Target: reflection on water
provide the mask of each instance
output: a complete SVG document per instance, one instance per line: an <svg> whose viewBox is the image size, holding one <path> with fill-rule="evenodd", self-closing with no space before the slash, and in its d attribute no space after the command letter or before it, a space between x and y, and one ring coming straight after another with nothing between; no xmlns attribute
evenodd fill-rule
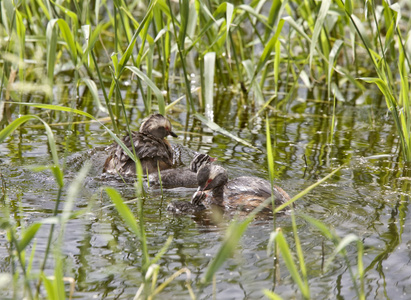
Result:
<svg viewBox="0 0 411 300"><path fill-rule="evenodd" d="M364 242L365 291L368 299L392 298L400 299L411 293L410 277L411 219L408 215L410 174L398 164L399 146L394 127L384 108L366 104L368 95L359 106L353 105L356 100L337 106L335 131L331 138L330 126L332 105L326 102L319 105L313 101L295 101L287 105L286 112L273 110L269 117L275 150L274 154L276 183L293 196L343 163L347 164L339 173L297 202L297 217L302 214L317 218L333 228L341 238L353 232ZM92 202L92 210L80 218L69 221L63 248L65 267L64 274L76 279L76 298L81 299L128 299L134 296L141 283L141 255L140 246L133 233L128 230L106 196L100 191L100 187L107 185L116 187L126 199L133 199L135 193L132 181L124 182L114 177L100 175L101 166L105 153L99 147L111 144L110 138L97 123L77 125L70 133L60 126L52 127L59 145L60 157L64 157L65 145L69 149L65 179L69 182L75 177L85 158L93 160L93 166L85 182L85 187L75 203L75 210L86 208ZM206 215L192 216L174 216L166 211L167 203L176 200L189 200L196 189L181 188L165 190L162 198L160 189L150 188L144 203L145 221L150 255L154 256L163 246L169 236L173 236L173 243L160 261L160 282L185 266L191 271L191 284L196 291L210 261L218 251L229 221L215 222ZM246 140L263 151L258 152L221 135L212 132L192 117L174 110L169 116L179 137L169 141L182 145L188 151L199 151L218 157L218 163L226 168L231 178L243 175L253 175L268 179L265 145L265 119L255 116L256 111L235 106L220 105L217 97L214 117L216 122L232 133ZM56 183L48 171L34 172L26 165L47 165L50 160L48 145L43 129L27 125L0 146L0 170L7 185L9 200L17 222L26 225L50 216L54 208L57 191ZM279 276L275 276L274 259L267 255L267 243L273 228L273 220L254 220L240 242L235 253L216 274L216 293L218 299L263 298L262 289L274 290L286 299L296 297L299 293L281 259ZM356 296L346 262L338 256L326 270L322 270L323 254L326 260L336 247L301 218L297 218L298 228L307 266L312 297L316 299L342 298L351 299ZM183 274L164 289L161 297L190 298L186 286L187 275ZM0 272L8 272L12 269L3 231L0 246ZM44 225L37 235L36 258L43 258L50 225ZM276 217L276 226L282 227L293 250L291 222L288 215ZM355 271L357 263L356 246L347 247L349 262ZM199 299L210 299L214 292L211 284L199 293ZM133 130L138 128L139 112L132 114ZM129 201L128 206L137 215L137 201ZM306 98L315 100L322 96L307 92ZM33 270L38 269L41 261L34 259ZM51 260L46 273L52 275L53 267ZM5 289L0 294L5 297L12 292ZM183 155L182 160L186 165L189 158ZM23 218L17 218L21 207Z"/></svg>

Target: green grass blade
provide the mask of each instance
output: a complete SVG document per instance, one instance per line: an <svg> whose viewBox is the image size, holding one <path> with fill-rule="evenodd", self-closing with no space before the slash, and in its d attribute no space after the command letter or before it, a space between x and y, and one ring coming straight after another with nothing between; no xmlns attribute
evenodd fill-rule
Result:
<svg viewBox="0 0 411 300"><path fill-rule="evenodd" d="M164 97L162 93L151 79L147 77L147 75L137 68L133 66L127 66L126 68L133 72L135 74L141 79L151 88L155 95L157 99L159 107L159 113L165 115L165 102Z"/></svg>
<svg viewBox="0 0 411 300"><path fill-rule="evenodd" d="M149 48L147 52L146 53L146 62L147 78L152 78L153 68L153 62L154 48L155 44L151 43ZM151 114L152 104L152 89L147 89L146 102L145 106L147 114ZM164 95L163 97L163 101L159 101L162 107L158 109L160 110L164 112L165 110Z"/></svg>
<svg viewBox="0 0 411 300"><path fill-rule="evenodd" d="M334 93L333 102L333 110L331 122L330 134L329 141L330 146L332 143L333 138L335 129L335 123L336 105L336 93Z"/></svg>
<svg viewBox="0 0 411 300"><path fill-rule="evenodd" d="M61 253L57 252L59 250L55 249L55 255L54 253L55 258L54 275L53 283L55 292L57 293L57 298L55 299L65 299L65 292L63 276L63 260L61 256Z"/></svg>
<svg viewBox="0 0 411 300"><path fill-rule="evenodd" d="M172 13L171 15L170 10L166 1L168 0L158 0L157 3L156 8L157 8L162 12L164 13L167 18L171 18L172 17Z"/></svg>
<svg viewBox="0 0 411 300"><path fill-rule="evenodd" d="M169 236L166 241L162 247L157 253L155 257L151 260L150 265L156 264L163 256L164 255L171 244L173 240L173 236Z"/></svg>
<svg viewBox="0 0 411 300"><path fill-rule="evenodd" d="M205 106L205 115L209 120L213 121L214 117L213 101L214 89L214 82L215 66L216 52L208 52L204 57L204 84Z"/></svg>
<svg viewBox="0 0 411 300"><path fill-rule="evenodd" d="M144 44L145 46L147 40L151 46L153 43L153 38L148 34L151 23L152 17L152 13L147 19L145 25L144 25L141 33L140 34L141 42L139 47L140 47L139 53L138 54L137 59L135 63L136 67L139 67L141 64L141 60L143 57L143 53L145 49Z"/></svg>
<svg viewBox="0 0 411 300"><path fill-rule="evenodd" d="M283 209L290 205L298 199L310 192L313 189L331 177L336 173L342 169L345 165L346 164L344 164L339 167L326 176L315 183L311 185L302 191L285 203L279 206L275 209L274 213L280 212Z"/></svg>
<svg viewBox="0 0 411 300"><path fill-rule="evenodd" d="M93 116L83 111L67 107L63 106L53 105L49 104L33 103L20 103L18 104L29 106L38 108L54 110L59 111L71 112L77 114L84 116L91 119L95 119Z"/></svg>
<svg viewBox="0 0 411 300"><path fill-rule="evenodd" d="M40 223L35 223L31 225L26 229L24 231L22 234L22 238L18 241L17 250L20 252L24 251L28 244L32 241L35 236L37 232L40 228L42 224Z"/></svg>
<svg viewBox="0 0 411 300"><path fill-rule="evenodd" d="M98 92L97 86L94 81L88 78L82 78L82 80L87 86L99 111L108 114L108 110L102 105L99 97Z"/></svg>
<svg viewBox="0 0 411 300"><path fill-rule="evenodd" d="M270 127L268 116L266 116L266 140L267 156L268 166L270 178L270 182L273 182L274 176L274 156L272 144L271 140Z"/></svg>
<svg viewBox="0 0 411 300"><path fill-rule="evenodd" d="M265 289L264 288L263 292L266 297L272 300L282 300L282 297L281 297L275 293L269 290Z"/></svg>
<svg viewBox="0 0 411 300"><path fill-rule="evenodd" d="M278 90L279 78L280 70L279 65L280 67L281 51L281 45L279 40L277 39L275 47L274 66L274 75L275 91L275 95L277 98L278 94Z"/></svg>
<svg viewBox="0 0 411 300"><path fill-rule="evenodd" d="M253 81L255 72L253 66L253 62L252 64L251 60L246 60L242 62L242 63L249 79L250 80L250 84L253 89L255 95L256 101L259 105L264 105L265 101L264 102L264 97L262 93L260 85L254 80Z"/></svg>
<svg viewBox="0 0 411 300"><path fill-rule="evenodd" d="M249 222L243 222L233 221L227 230L225 238L219 250L213 259L208 266L206 273L202 279L202 283L207 284L210 282L214 275L226 260L228 258L232 255L238 242L243 234L247 228Z"/></svg>
<svg viewBox="0 0 411 300"><path fill-rule="evenodd" d="M54 136L50 127L46 122L39 118L38 118L43 124L45 127L46 132L48 139L49 144L54 164L52 171L56 178L57 182L61 188L64 185L63 176L62 172L60 168L59 163L55 141Z"/></svg>
<svg viewBox="0 0 411 300"><path fill-rule="evenodd" d="M23 116L17 119L12 122L2 130L0 132L0 144L22 124L28 121L29 120L38 118L38 117L30 115L25 115L27 116Z"/></svg>
<svg viewBox="0 0 411 300"><path fill-rule="evenodd" d="M399 52L400 52L398 64L398 67L401 79L401 91L400 96L401 101L398 101L406 108L406 112L407 118L410 122L409 118L411 113L408 108L410 108L410 100L409 102L410 95L409 84L408 80L409 74L407 70L407 66L405 62L405 54L403 48L404 47L399 47Z"/></svg>
<svg viewBox="0 0 411 300"><path fill-rule="evenodd" d="M329 99L327 100L330 100L331 94L331 79L333 74L334 66L334 62L336 57L338 57L338 55L340 52L342 48L343 42L342 40L336 40L334 44L331 51L330 50L328 69L328 95Z"/></svg>
<svg viewBox="0 0 411 300"><path fill-rule="evenodd" d="M180 0L180 26L178 38L179 39L180 51L184 51L185 46L185 42L189 17L189 8L190 4L189 0Z"/></svg>
<svg viewBox="0 0 411 300"><path fill-rule="evenodd" d="M119 193L115 189L110 187L106 187L105 190L114 204L118 212L124 221L135 235L139 238L142 246L143 265L142 269L144 274L148 268L151 263L149 259L148 253L145 233L144 226L143 214L142 210L141 197L138 197L139 216L140 218L139 222L140 226L138 226L136 219L131 211L125 203L123 199ZM139 172L142 177L142 169L140 163L140 168ZM142 182L141 177L138 181Z"/></svg>
<svg viewBox="0 0 411 300"><path fill-rule="evenodd" d="M231 3L227 2L226 11L226 40L228 40L227 37L229 36L229 32L231 27L233 17L234 7ZM230 42L228 42L226 43L227 47L227 51L228 55L231 55L230 46Z"/></svg>
<svg viewBox="0 0 411 300"><path fill-rule="evenodd" d="M139 197L144 196L143 181L143 177L144 175L142 166L139 160L136 163L136 172L137 182L135 182L137 185L136 196ZM141 201L140 200L139 205L141 205ZM142 211L138 212L141 213L141 212Z"/></svg>
<svg viewBox="0 0 411 300"><path fill-rule="evenodd" d="M40 121L44 124L48 138L50 149L55 166L58 168L59 164L56 147L54 136L49 125L40 118L34 115L27 115L19 118L15 120L3 129L0 133L0 143L1 143L20 126L26 122L32 119L36 119ZM62 178L60 177L58 181L61 186L62 183ZM59 172L55 174L60 174L60 172Z"/></svg>
<svg viewBox="0 0 411 300"><path fill-rule="evenodd" d="M329 266L336 256L341 252L351 243L359 241L359 237L353 234L349 234L346 236L340 241L339 242L337 246L333 252L327 260L324 267L324 270L327 271Z"/></svg>
<svg viewBox="0 0 411 300"><path fill-rule="evenodd" d="M345 0L344 5L345 9L347 12L347 13L351 15L353 12L353 0Z"/></svg>
<svg viewBox="0 0 411 300"><path fill-rule="evenodd" d="M361 300L365 300L365 293L364 270L363 260L364 250L364 246L360 239L357 242L357 249L358 253L357 258L358 262L357 263L357 271L360 283L360 298Z"/></svg>
<svg viewBox="0 0 411 300"><path fill-rule="evenodd" d="M315 50L317 47L317 41L320 35L326 17L330 6L331 4L331 0L324 0L321 2L321 6L318 15L316 19L314 30L312 36L310 48L310 57L309 61L310 67L311 67L314 54Z"/></svg>
<svg viewBox="0 0 411 300"><path fill-rule="evenodd" d="M267 246L267 256L270 256L271 254L275 254L276 250L275 243L276 235L279 233L276 231L272 231L270 234L269 241L268 239Z"/></svg>
<svg viewBox="0 0 411 300"><path fill-rule="evenodd" d="M394 38L395 29L395 22L393 20L389 20L391 23L386 33L384 45L384 50L382 51L387 51L387 49L392 42Z"/></svg>
<svg viewBox="0 0 411 300"><path fill-rule="evenodd" d="M267 61L271 58L271 54L276 45L278 38L280 34L285 21L283 20L284 19L280 20L275 33L273 36L265 46L262 54L258 63L252 81L256 75L260 73L261 69L266 66Z"/></svg>
<svg viewBox="0 0 411 300"><path fill-rule="evenodd" d="M351 82L354 86L362 91L366 91L367 89L358 79L351 74L349 70L338 65L335 67L335 71L339 73L343 76L347 78L347 80Z"/></svg>
<svg viewBox="0 0 411 300"><path fill-rule="evenodd" d="M303 252L303 248L302 250L300 239L298 235L298 230L295 218L294 208L291 212L292 225L295 243L295 246L299 263L300 269L302 276L303 282L305 289L308 293L306 294L309 294L309 287L308 281L307 270L305 262Z"/></svg>
<svg viewBox="0 0 411 300"><path fill-rule="evenodd" d="M290 26L294 28L301 36L309 42L311 43L311 40L308 35L304 32L303 28L304 27L298 24L297 24L293 18L289 16L287 16L282 19L287 22L288 22Z"/></svg>
<svg viewBox="0 0 411 300"><path fill-rule="evenodd" d="M172 281L183 273L186 273L187 281L186 286L188 289L190 293L190 295L192 299L196 299L194 293L193 293L189 284L189 281L191 273L189 269L185 267L183 267L171 275L171 276L164 280L164 282L159 285L152 293L148 299L154 299L154 297L170 284ZM141 298L136 298L139 299Z"/></svg>
<svg viewBox="0 0 411 300"><path fill-rule="evenodd" d="M362 77L360 79L366 82L376 84L385 97L387 106L390 111L393 109L394 108L392 107L397 105L397 102L391 92L386 82L379 78Z"/></svg>
<svg viewBox="0 0 411 300"><path fill-rule="evenodd" d="M46 275L43 273L41 273L41 280L43 281L44 285L45 288L47 293L48 299L59 299L57 295L58 293L55 289L52 280L48 279Z"/></svg>
<svg viewBox="0 0 411 300"><path fill-rule="evenodd" d="M56 20L51 20L47 25L46 35L47 47L47 72L49 80L49 83L52 84L54 80L54 71L56 58L57 40L57 36L56 29L54 26Z"/></svg>
<svg viewBox="0 0 411 300"><path fill-rule="evenodd" d="M133 161L137 161L135 156L114 133L103 124L96 119L91 115L87 113L80 110L70 108L62 106L52 105L48 104L28 103L20 103L18 104L25 105L40 108L48 109L52 110L63 111L79 114L96 121L100 123L115 141L115 142L119 144L122 148ZM0 132L0 142L3 142L2 138L3 136L2 132L5 131L5 133L3 133L8 135L4 137L4 138L8 136L9 132L8 134L9 129L6 128ZM31 116L31 118L35 118L40 119L36 116ZM27 121L26 119L23 123Z"/></svg>
<svg viewBox="0 0 411 300"><path fill-rule="evenodd" d="M90 39L91 33L91 25L84 25L79 29L81 29L81 33L84 40L83 47L82 46L83 51L87 49L89 46ZM86 56L87 58L87 66L90 66L90 57ZM85 61L86 60L83 60L83 64ZM84 57L84 52L83 55Z"/></svg>
<svg viewBox="0 0 411 300"><path fill-rule="evenodd" d="M323 235L330 240L334 240L334 236L330 229L330 227L326 225L322 222L307 215L300 215L301 217L321 231L322 235Z"/></svg>
<svg viewBox="0 0 411 300"><path fill-rule="evenodd" d="M198 21L198 15L196 7L196 6L193 2L195 1L189 1L190 5L189 6L189 15L188 19L186 32L188 39L188 40L192 40L193 37L196 36L196 32L195 31L197 27Z"/></svg>
<svg viewBox="0 0 411 300"><path fill-rule="evenodd" d="M27 269L27 274L31 274L33 268L33 264L36 251L37 247L37 241L35 240L32 245L31 249L30 250L30 256L28 260Z"/></svg>
<svg viewBox="0 0 411 300"><path fill-rule="evenodd" d="M135 235L139 238L141 238L141 234L135 218L133 214L126 204L125 204L123 199L119 193L118 191L113 188L109 187L106 187L105 190L108 195L114 204L118 212L124 221ZM144 220L140 220L141 222Z"/></svg>
<svg viewBox="0 0 411 300"><path fill-rule="evenodd" d="M52 4L60 8L62 12L68 16L71 19L74 26L75 28L78 24L78 19L77 14L63 6L51 0L50 1Z"/></svg>
<svg viewBox="0 0 411 300"><path fill-rule="evenodd" d="M271 28L269 28L274 26L278 18L280 10L281 10L282 2L286 2L284 1L272 1L270 10L267 22L269 26L271 26L269 27L266 27L264 37L264 41L267 41L272 31Z"/></svg>
<svg viewBox="0 0 411 300"><path fill-rule="evenodd" d="M371 49L373 49L373 46L372 48L371 43L368 37L368 33L366 29L363 25L362 21L356 16L354 15L349 16L351 17L352 22L361 38L363 42L366 49L370 50L370 57L373 61L374 64L377 68L377 64L375 60L376 58L379 59L379 58L372 54Z"/></svg>
<svg viewBox="0 0 411 300"><path fill-rule="evenodd" d="M185 29L181 29L186 26L182 24L180 27L180 35L177 35L177 21L175 17L172 17L171 20L175 38L177 42L178 54L180 59L181 65L183 71L182 73L184 78L186 95L187 99L187 110L194 112L196 111L193 100L191 88L191 84L189 78L189 74L187 70L185 55L184 56ZM183 4L183 9L187 10L188 0L184 6ZM170 0L166 1L171 10L171 4ZM186 18L181 17L183 23ZM184 34L184 37L181 35Z"/></svg>
<svg viewBox="0 0 411 300"><path fill-rule="evenodd" d="M119 77L120 76L120 72L118 60L118 54L116 53L112 53L110 57L111 59L114 70L114 73L116 77Z"/></svg>
<svg viewBox="0 0 411 300"><path fill-rule="evenodd" d="M26 28L24 24L22 15L17 9L16 12L16 30L19 41L20 51L20 58L21 62L23 62L25 54L25 52ZM26 73L22 70L20 70L19 74L20 78L20 81L24 81L24 73Z"/></svg>
<svg viewBox="0 0 411 300"><path fill-rule="evenodd" d="M133 51L135 43L140 32L144 27L147 21L151 16L153 9L155 6L157 2L157 0L153 0L155 1L152 1L143 19L133 36L126 50L120 60L119 65L119 73L121 74L127 63Z"/></svg>
<svg viewBox="0 0 411 300"><path fill-rule="evenodd" d="M353 242L359 241L359 237L357 235L353 234L349 234L346 236L340 241L335 250L336 253L338 253L342 251L344 249L350 244Z"/></svg>
<svg viewBox="0 0 411 300"><path fill-rule="evenodd" d="M99 9L100 11L101 0L96 0L95 3L94 7L95 13L95 24L99 24L99 18L100 14Z"/></svg>
<svg viewBox="0 0 411 300"><path fill-rule="evenodd" d="M298 272L296 265L291 255L291 250L281 230L282 229L277 229L278 233L276 236L277 246L278 244L279 249L288 270L295 283L296 283L304 298L309 299L309 292L308 287L304 284L302 279L299 273Z"/></svg>
<svg viewBox="0 0 411 300"><path fill-rule="evenodd" d="M57 22L64 40L66 41L68 48L70 56L71 55L74 66L77 62L77 48L74 41L74 36L72 31L69 27L65 20L61 19L58 19Z"/></svg>
<svg viewBox="0 0 411 300"><path fill-rule="evenodd" d="M218 22L215 18L219 17L220 14L226 13L227 2L222 2L216 9L212 15L204 4L200 4L200 12L207 16L205 17L208 21L206 24L202 25L201 30L200 32L196 34L195 38L189 46L188 44L184 52L188 52L199 43L204 37L204 35L206 35L213 40L208 44L213 45L214 43L216 38L212 30L212 26L218 25L222 22ZM213 35L210 37L207 35Z"/></svg>
<svg viewBox="0 0 411 300"><path fill-rule="evenodd" d="M7 19L9 20L13 20L15 12L14 14L14 12L15 8L12 0L6 0L2 1L4 4L4 9L2 6L2 14L3 12L6 16L7 17L3 19L3 15L2 17L2 21L4 21L3 23L9 36L11 36L12 33L11 32L12 28L10 28L11 23L10 25L7 21Z"/></svg>
<svg viewBox="0 0 411 300"><path fill-rule="evenodd" d="M139 24L134 18L132 14L129 10L129 7L119 3L117 6L118 17L120 21L122 29L125 34L127 41L130 41L132 38L132 34L131 36L132 31L130 22L125 22L124 13L127 15L135 26L135 28L138 28ZM143 36L141 44L141 48L144 48L145 40L145 35L143 32ZM150 21L145 22L150 24Z"/></svg>
<svg viewBox="0 0 411 300"><path fill-rule="evenodd" d="M108 95L107 94L99 67L97 63L95 55L93 51L91 51L91 56L99 79L100 87L103 92L104 99L106 103L106 108L108 109L112 125L116 134L120 133L119 132L116 120L111 107ZM116 135L109 133L113 136L115 136ZM114 85L113 83L112 81L112 85Z"/></svg>
<svg viewBox="0 0 411 300"><path fill-rule="evenodd" d="M236 10L242 10L248 13L252 16L254 17L267 28L268 28L273 31L273 29L267 22L267 18L263 15L256 12L250 5L243 4L238 6Z"/></svg>
<svg viewBox="0 0 411 300"><path fill-rule="evenodd" d="M327 269L329 265L338 253L341 253L345 260L354 286L355 291L356 291L359 299L364 299L364 292L361 285L363 284L363 278L360 277L363 276L362 257L362 244L360 240L356 235L352 234L347 235L342 241L336 234L331 231L330 227L326 225L320 221L313 218L305 215L301 215L301 217L320 230L322 234L336 245L336 248L331 256L327 261L325 265L325 269ZM349 244L356 241L357 242L358 250L358 267L360 279L360 287L359 289L355 277L350 266L350 262L346 254L345 249Z"/></svg>
<svg viewBox="0 0 411 300"><path fill-rule="evenodd" d="M91 31L91 34L87 42L87 47L84 51L83 56L83 62L84 62L88 59L89 55L94 48L96 43L98 40L101 33L101 31L105 29L111 25L111 23L107 22L109 23L99 24ZM96 68L98 67L96 64Z"/></svg>
<svg viewBox="0 0 411 300"><path fill-rule="evenodd" d="M78 193L80 192L83 185L84 180L86 177L90 169L91 165L92 164L86 163L81 169L73 181L68 187L67 195L61 215L61 222L62 226L61 230L63 233L64 229L64 225L70 218L72 214L73 206L75 202L78 197Z"/></svg>
<svg viewBox="0 0 411 300"><path fill-rule="evenodd" d="M402 46L398 48L400 53L398 67L400 74L401 79L400 94L400 99L399 101L403 108L401 115L401 121L402 127L401 129L404 135L404 148L405 156L407 161L411 161L411 114L410 91L408 79L409 75L407 65L405 62L406 60L406 54Z"/></svg>
<svg viewBox="0 0 411 300"><path fill-rule="evenodd" d="M203 116L202 114L197 113L193 115L195 117L208 127L213 130L229 137L236 141L241 143L258 151L262 151L251 144L244 140L232 134L226 130L220 127L219 125Z"/></svg>

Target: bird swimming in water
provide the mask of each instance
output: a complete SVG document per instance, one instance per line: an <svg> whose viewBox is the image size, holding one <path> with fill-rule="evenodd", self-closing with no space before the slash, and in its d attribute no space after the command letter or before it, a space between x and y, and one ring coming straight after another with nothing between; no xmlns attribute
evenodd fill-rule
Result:
<svg viewBox="0 0 411 300"><path fill-rule="evenodd" d="M214 162L217 158L212 157L206 154L197 153L194 157L190 164L190 168L180 168L170 169L164 170L160 172L161 180L161 185L166 188L185 187L190 188L190 187L194 188L198 186L197 181L197 172L203 165ZM149 174L149 182L150 186L160 186L160 181L158 173Z"/></svg>
<svg viewBox="0 0 411 300"><path fill-rule="evenodd" d="M165 138L170 135L177 138L177 136L172 130L171 122L161 114L154 114L143 120L138 132L132 132L131 135L127 135L122 138L122 141L129 150L133 153L133 144L135 152L141 163L144 174L157 172L159 167L161 171L173 167L173 151L169 143ZM136 172L136 166L134 160L130 158L120 145L113 143L108 149L109 155L106 160L102 171L111 174L119 174L123 176L135 176Z"/></svg>
<svg viewBox="0 0 411 300"><path fill-rule="evenodd" d="M204 201L206 204L222 206L225 209L237 209L250 211L257 207L268 198L271 197L271 191L275 199L275 205L278 206L290 200L289 195L282 189L275 185L271 188L270 182L261 178L249 176L244 176L229 180L226 170L222 166L209 164L202 167L197 174L198 188L197 192L193 195L192 203L199 205Z"/></svg>
<svg viewBox="0 0 411 300"><path fill-rule="evenodd" d="M225 211L239 210L247 212L250 212L257 207L273 194L275 206L278 206L290 200L289 195L281 188L275 185L271 186L269 181L256 177L246 176L239 177L229 181L226 170L222 166L211 164L206 164L201 166L197 173L198 188L192 198L191 202L177 201L172 203L168 206L168 210L173 212L182 213L186 212L191 213L198 212L204 210L207 206L220 208ZM272 211L271 206L271 202L263 209L266 211Z"/></svg>

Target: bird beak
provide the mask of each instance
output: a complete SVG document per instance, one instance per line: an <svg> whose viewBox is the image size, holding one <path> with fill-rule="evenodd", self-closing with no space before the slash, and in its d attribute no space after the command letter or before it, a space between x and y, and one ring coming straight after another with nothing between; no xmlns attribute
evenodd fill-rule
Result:
<svg viewBox="0 0 411 300"><path fill-rule="evenodd" d="M206 195L206 193L202 191L200 191L200 187L193 195L191 202L192 204L197 205L201 205L203 200L205 199Z"/></svg>
<svg viewBox="0 0 411 300"><path fill-rule="evenodd" d="M173 133L175 132L169 131L169 135L173 136L174 137L178 137L177 134Z"/></svg>
<svg viewBox="0 0 411 300"><path fill-rule="evenodd" d="M218 160L219 159L215 157L211 157L210 155L210 163L211 163Z"/></svg>
<svg viewBox="0 0 411 300"><path fill-rule="evenodd" d="M203 188L199 187L198 188L199 191L205 191L208 186L213 180L212 179L208 179Z"/></svg>

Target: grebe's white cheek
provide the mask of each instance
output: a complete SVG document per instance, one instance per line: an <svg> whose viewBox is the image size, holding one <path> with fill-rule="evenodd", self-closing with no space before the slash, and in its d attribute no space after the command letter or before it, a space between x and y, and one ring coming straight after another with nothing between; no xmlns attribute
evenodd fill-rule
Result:
<svg viewBox="0 0 411 300"><path fill-rule="evenodd" d="M218 169L216 168L211 168L211 170L210 174L209 179L214 180L216 176L220 173Z"/></svg>

